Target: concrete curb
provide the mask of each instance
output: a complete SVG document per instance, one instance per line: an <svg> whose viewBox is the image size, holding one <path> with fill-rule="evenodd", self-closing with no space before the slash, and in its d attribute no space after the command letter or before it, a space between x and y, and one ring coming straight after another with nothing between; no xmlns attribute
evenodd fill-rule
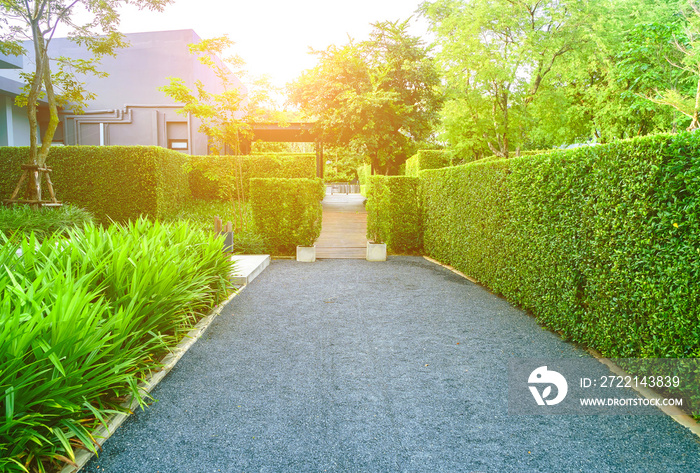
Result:
<svg viewBox="0 0 700 473"><path fill-rule="evenodd" d="M698 437L700 437L700 423L691 416L685 413L676 406L672 406L656 405L659 409L678 423L687 428ZM616 364L611 359L603 357L598 351L588 348L586 351L607 367L616 375L624 377L630 376L627 372ZM667 399L652 389L641 386L631 386L631 388L638 392L641 396L647 399L661 401Z"/></svg>
<svg viewBox="0 0 700 473"><path fill-rule="evenodd" d="M242 286L224 301L214 308L208 315L203 318L188 332L177 346L161 360L163 367L160 371L153 373L144 381L138 384L139 389L142 394L150 393L161 380L168 374L190 347L194 344L227 304L247 286ZM111 416L107 423L107 427L101 425L92 435L100 449L104 443L129 416L138 408L140 404L130 396L128 400L121 405L127 408L129 413L122 413ZM68 465L61 469L59 473L77 473L95 455L92 451L80 449L76 454L75 465Z"/></svg>
<svg viewBox="0 0 700 473"><path fill-rule="evenodd" d="M675 406L663 406L659 405L658 408L665 414L700 438L700 423L691 416L685 413ZM629 376L627 372L616 364L611 359L603 357L601 353L591 348L584 349L599 362L604 365L617 376ZM653 390L645 387L640 386L638 387L631 387L643 397L650 400L662 400L666 398ZM440 262L427 256L422 257L431 262L447 269L482 287L486 287L474 279L466 275L453 267Z"/></svg>

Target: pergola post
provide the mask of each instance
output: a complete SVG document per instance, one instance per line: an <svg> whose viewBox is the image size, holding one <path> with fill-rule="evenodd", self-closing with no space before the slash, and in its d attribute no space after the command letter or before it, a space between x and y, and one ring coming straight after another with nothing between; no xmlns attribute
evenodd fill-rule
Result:
<svg viewBox="0 0 700 473"><path fill-rule="evenodd" d="M324 175L324 166L325 164L323 154L323 143L320 139L315 141L316 147L316 171L317 177L323 179Z"/></svg>

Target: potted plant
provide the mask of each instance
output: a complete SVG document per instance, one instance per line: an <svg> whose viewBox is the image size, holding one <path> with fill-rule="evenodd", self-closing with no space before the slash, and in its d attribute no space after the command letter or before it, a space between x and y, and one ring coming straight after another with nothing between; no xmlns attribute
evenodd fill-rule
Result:
<svg viewBox="0 0 700 473"><path fill-rule="evenodd" d="M368 197L365 203L367 214L367 238L366 261L387 261L387 246L382 240L381 236L380 221L379 212L380 214L379 196L383 189L382 181L376 181L372 179L369 184L368 193Z"/></svg>
<svg viewBox="0 0 700 473"><path fill-rule="evenodd" d="M383 243L379 236L379 230L376 224L368 227L368 237L366 253L366 261L387 261L387 250L386 243Z"/></svg>

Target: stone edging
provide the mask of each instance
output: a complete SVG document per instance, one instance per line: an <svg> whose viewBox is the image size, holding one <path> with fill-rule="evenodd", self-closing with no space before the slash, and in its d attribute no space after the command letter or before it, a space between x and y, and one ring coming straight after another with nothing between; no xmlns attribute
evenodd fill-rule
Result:
<svg viewBox="0 0 700 473"><path fill-rule="evenodd" d="M138 387L141 393L145 394L150 393L155 386L165 377L187 351L200 337L222 310L245 286L242 286L224 301L217 306L206 316L199 321L184 337L178 345L171 349L169 353L161 360L163 366L161 370L152 374L145 380L139 383ZM101 424L92 434L100 448L104 443L131 414L126 413L119 413L110 417L106 428ZM59 473L76 473L95 455L92 451L81 449L75 455L75 462L77 466L68 465L61 469ZM129 395L129 399L122 404L132 414L139 407L139 403Z"/></svg>
<svg viewBox="0 0 700 473"><path fill-rule="evenodd" d="M669 416L675 421L687 429L700 438L700 423L691 416L685 413L675 406L663 406L659 405L658 408L665 414ZM626 371L614 363L611 359L603 357L598 351L588 348L585 350L617 376L628 376ZM665 398L651 389L642 386L631 387L643 397L650 400L661 400ZM482 284L451 266L443 264L438 261L427 256L422 257L431 262L447 269L484 288Z"/></svg>

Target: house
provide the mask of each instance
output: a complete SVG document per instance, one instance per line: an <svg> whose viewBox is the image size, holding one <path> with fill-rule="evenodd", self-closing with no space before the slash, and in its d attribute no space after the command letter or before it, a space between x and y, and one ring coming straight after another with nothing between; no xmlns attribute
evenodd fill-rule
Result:
<svg viewBox="0 0 700 473"><path fill-rule="evenodd" d="M60 124L53 139L55 145L155 145L195 155L209 154L209 138L198 131L200 123L196 118L177 113L182 106L157 89L169 83L169 77L181 77L190 88L194 88L195 81L200 80L208 91L218 93L222 89L214 73L189 52L188 45L202 40L192 29L182 30L125 34L129 47L118 50L115 57L105 56L97 69L109 74L105 79L87 75L82 79L87 90L96 95L96 99L89 102L84 114L74 114L70 109L60 110ZM23 69L31 70L33 63L32 47L27 47L28 56L24 58L0 57L0 146L24 146L29 144L29 129L26 112L14 105L14 98L20 91L22 84L19 74ZM88 59L92 57L87 50L66 39L52 39L50 50L51 57L65 56L77 59ZM246 93L245 86L235 77L235 84Z"/></svg>
<svg viewBox="0 0 700 473"><path fill-rule="evenodd" d="M24 63L23 57L7 56L0 54L0 146L21 146L29 144L29 123L26 114L26 110L16 106L14 102L15 97L20 94L23 83L4 76L3 72L10 70L21 70Z"/></svg>

